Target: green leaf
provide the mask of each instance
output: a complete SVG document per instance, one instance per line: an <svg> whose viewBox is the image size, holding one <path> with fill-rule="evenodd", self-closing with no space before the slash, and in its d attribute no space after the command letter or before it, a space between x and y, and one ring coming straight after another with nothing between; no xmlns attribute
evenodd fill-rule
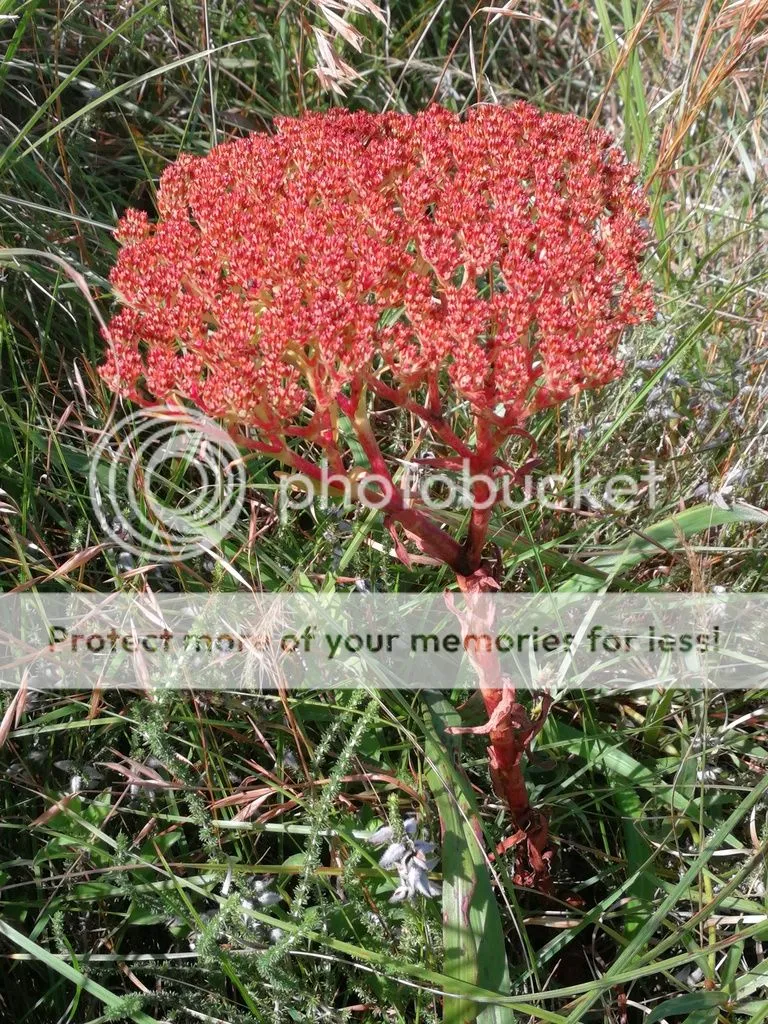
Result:
<svg viewBox="0 0 768 1024"><path fill-rule="evenodd" d="M483 851L482 831L471 789L466 779L456 768L452 759L455 740L444 732L447 726L461 724L458 712L443 695L425 691L424 698L430 713L425 721L427 769L426 777L438 808L442 831L444 971L446 975L503 995L509 995L510 984L501 917L492 889L487 859ZM444 1024L465 1024L474 1020L482 1024L513 1024L515 1017L510 1007L490 1006L480 1010L474 1002L462 999L445 999L443 1013Z"/></svg>
<svg viewBox="0 0 768 1024"><path fill-rule="evenodd" d="M712 991L692 993L671 998L658 1005L645 1019L645 1024L656 1024L660 1021L671 1016L678 1016L706 1009L722 1007L729 998L724 991Z"/></svg>
<svg viewBox="0 0 768 1024"><path fill-rule="evenodd" d="M636 875L628 889L632 897L627 904L624 914L625 934L631 938L637 931L650 912L651 902L658 885L656 875L645 866L652 858L652 849L638 828L638 823L643 819L644 813L643 803L635 790L619 785L614 789L612 799L621 819L629 874Z"/></svg>
<svg viewBox="0 0 768 1024"><path fill-rule="evenodd" d="M681 538L686 538L714 527L733 525L744 523L768 524L768 513L744 502L736 502L731 508L722 508L708 504L698 505L663 520L646 528L642 534L633 535L614 550L590 560L587 564L592 577L595 571L604 574L608 583L617 575L666 550L671 551L679 549ZM562 584L561 590L593 591L595 587L594 579L581 575L576 575Z"/></svg>
<svg viewBox="0 0 768 1024"><path fill-rule="evenodd" d="M32 956L38 961L91 995L98 999L106 1006L112 1008L120 1007L123 1003L120 997L89 978L64 960L28 938L5 921L0 918L0 933L9 941ZM161 1024L158 1020L140 1011L129 1012L129 1018L137 1024Z"/></svg>
<svg viewBox="0 0 768 1024"><path fill-rule="evenodd" d="M656 908L654 912L642 925L600 980L600 987L593 985L591 991L574 1002L572 1011L567 1018L567 1024L580 1024L596 1001L600 998L600 988L611 983L616 984L616 980L630 965L635 964L641 951L651 940L654 934L687 889L696 880L711 858L749 813L763 798L768 789L768 776L764 776L711 835L706 845L682 874L678 882ZM663 941L656 946L655 957L664 945ZM758 856L764 856L764 849ZM658 960L654 966L658 969Z"/></svg>
<svg viewBox="0 0 768 1024"><path fill-rule="evenodd" d="M658 766L650 767L643 764L621 749L619 738L608 733L578 729L551 716L545 727L548 748L554 746L553 757L560 750L566 750L608 775L617 778L616 787L622 784L617 780L624 780L624 789L631 788L632 793L641 787L680 813L709 827L714 824L696 799L677 783L671 785L660 780ZM741 844L732 834L727 834L724 841L737 849Z"/></svg>

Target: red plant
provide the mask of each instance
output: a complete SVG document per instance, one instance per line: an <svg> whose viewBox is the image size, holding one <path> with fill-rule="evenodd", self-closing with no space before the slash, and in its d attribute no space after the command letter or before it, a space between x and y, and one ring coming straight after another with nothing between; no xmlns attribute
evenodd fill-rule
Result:
<svg viewBox="0 0 768 1024"><path fill-rule="evenodd" d="M466 460L475 476L516 475L501 457L502 446L534 413L609 382L622 371L615 352L624 328L650 318L653 300L639 268L646 241L646 201L632 168L608 135L574 116L543 113L524 102L508 108L480 105L461 117L435 105L417 116L340 111L277 120L275 135L256 134L218 147L205 157L182 156L161 176L157 223L132 210L120 222L118 236L123 245L110 280L125 307L110 321L110 351L101 372L110 387L136 401L192 402L208 415L223 418L239 442L318 478L320 458L353 481L358 495L369 485L342 437L340 415L348 417L374 474L388 481L384 514L400 555L408 559L397 525L424 553L450 565L468 594L496 586L483 558L491 514L486 483L476 483L469 533L463 542L449 535L422 509L408 503L394 482L368 415L371 403L400 407L423 421L444 453L433 463L447 470ZM542 876L546 828L529 807L519 761L535 730L496 661L477 664L490 721L491 761L497 788L528 838L531 877Z"/></svg>

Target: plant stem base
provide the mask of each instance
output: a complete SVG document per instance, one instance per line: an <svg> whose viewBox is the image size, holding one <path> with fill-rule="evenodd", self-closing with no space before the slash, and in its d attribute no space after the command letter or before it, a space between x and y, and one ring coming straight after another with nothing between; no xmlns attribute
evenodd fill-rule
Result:
<svg viewBox="0 0 768 1024"><path fill-rule="evenodd" d="M477 673L481 692L488 715L488 722L481 726L453 728L450 732L488 735L490 771L496 793L507 804L516 832L502 844L504 850L514 848L516 857L514 878L515 884L545 892L551 889L550 864L553 854L549 844L548 820L545 813L531 807L521 763L532 741L541 728L551 705L551 698L545 694L540 714L533 721L517 698L516 690L510 677L503 675L496 648L485 649L482 644L473 646L464 645ZM460 589L467 597L466 607L459 609L450 594L446 594L447 603L459 621L464 641L469 635L488 634L494 614L491 602L482 600L482 596L499 589L499 585L486 567L482 566L470 576L457 576ZM476 595L480 598L476 603L471 600Z"/></svg>

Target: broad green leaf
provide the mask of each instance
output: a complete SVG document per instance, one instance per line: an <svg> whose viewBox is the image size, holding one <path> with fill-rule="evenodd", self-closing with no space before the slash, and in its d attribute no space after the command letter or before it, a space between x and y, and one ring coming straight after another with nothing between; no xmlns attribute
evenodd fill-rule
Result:
<svg viewBox="0 0 768 1024"><path fill-rule="evenodd" d="M426 776L440 815L442 834L444 974L504 995L509 995L510 986L503 931L498 907L493 892L487 863L481 847L482 833L471 789L452 761L455 740L444 732L447 725L461 725L459 714L450 702L441 694L426 692L424 698L430 712L425 724L427 761L429 765ZM515 1017L510 1007L490 1006L483 1009L470 1001L445 999L443 1017L445 1024L466 1024L475 1020L482 1024L513 1024Z"/></svg>
<svg viewBox="0 0 768 1024"><path fill-rule="evenodd" d="M645 1024L656 1024L668 1017L677 1016L711 1008L722 1007L728 999L727 994L722 991L704 991L679 996L666 1000L657 1006L645 1019Z"/></svg>

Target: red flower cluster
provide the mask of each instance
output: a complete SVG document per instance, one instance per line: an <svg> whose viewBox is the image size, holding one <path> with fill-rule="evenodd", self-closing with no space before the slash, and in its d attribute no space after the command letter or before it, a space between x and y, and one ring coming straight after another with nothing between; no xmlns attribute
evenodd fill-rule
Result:
<svg viewBox="0 0 768 1024"><path fill-rule="evenodd" d="M248 427L270 444L290 434L313 438L333 429L336 406L353 411L367 388L401 404L417 401L434 414L464 400L500 441L535 410L611 380L621 371L615 353L621 330L651 316L651 295L638 270L646 241L646 203L635 174L606 134L573 115L546 114L523 102L509 107L477 106L463 118L435 105L417 116L339 111L278 120L275 136L257 134L219 146L204 158L183 156L163 173L158 196L159 221L130 210L118 227L122 248L111 279L124 307L110 322L111 348L101 375L115 390L139 400L190 400L207 413Z"/></svg>

